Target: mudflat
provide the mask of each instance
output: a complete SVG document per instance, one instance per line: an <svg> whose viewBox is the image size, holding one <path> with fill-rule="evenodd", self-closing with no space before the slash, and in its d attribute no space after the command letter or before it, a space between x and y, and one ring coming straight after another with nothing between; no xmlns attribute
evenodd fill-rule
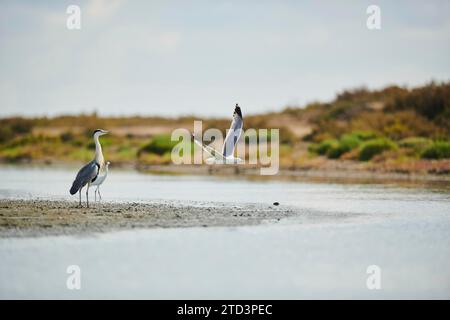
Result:
<svg viewBox="0 0 450 320"><path fill-rule="evenodd" d="M319 217L326 218L327 213L319 213L292 207L252 204L242 204L236 205L221 203L197 203L181 204L168 202L146 203L131 202L127 203L120 203L108 202L91 204L90 208L83 207L79 208L77 202L50 200L11 200L1 199L0 204L0 238L54 235L64 234L69 235L112 231L122 229L145 228L167 228L256 225L262 223L278 223L282 218L296 217L303 221L315 221Z"/></svg>

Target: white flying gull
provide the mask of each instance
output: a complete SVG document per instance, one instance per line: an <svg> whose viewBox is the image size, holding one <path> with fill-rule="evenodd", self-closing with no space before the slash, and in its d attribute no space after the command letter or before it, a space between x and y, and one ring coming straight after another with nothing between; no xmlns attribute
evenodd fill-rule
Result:
<svg viewBox="0 0 450 320"><path fill-rule="evenodd" d="M194 134L192 134L193 141L209 154L211 157L206 159L206 164L237 164L245 162L241 158L234 157L234 151L237 143L242 132L243 124L243 120L242 113L240 108L237 103L233 115L233 119L223 144L222 151L220 152L209 146L202 143L195 138Z"/></svg>
<svg viewBox="0 0 450 320"><path fill-rule="evenodd" d="M87 207L89 207L88 193L90 185L96 180L100 171L104 165L104 159L101 146L99 141L99 137L109 132L101 129L94 130L93 136L95 144L95 156L93 160L80 169L74 181L70 190L70 194L73 195L79 191L79 205L81 208L81 191L83 187L87 185L86 195Z"/></svg>

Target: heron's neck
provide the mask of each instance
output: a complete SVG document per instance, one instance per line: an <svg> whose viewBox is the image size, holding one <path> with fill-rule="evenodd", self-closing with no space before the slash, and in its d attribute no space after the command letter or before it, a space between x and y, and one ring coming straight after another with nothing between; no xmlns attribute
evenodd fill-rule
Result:
<svg viewBox="0 0 450 320"><path fill-rule="evenodd" d="M94 137L95 147L95 160L102 168L104 165L104 159L100 142L99 141L99 137L97 136Z"/></svg>

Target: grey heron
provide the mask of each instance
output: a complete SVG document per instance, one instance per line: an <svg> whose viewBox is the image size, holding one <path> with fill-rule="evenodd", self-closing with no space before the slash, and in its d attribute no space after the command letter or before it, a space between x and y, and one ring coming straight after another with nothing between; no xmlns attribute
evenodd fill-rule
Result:
<svg viewBox="0 0 450 320"><path fill-rule="evenodd" d="M236 145L241 135L243 126L243 118L241 110L237 103L233 114L233 119L230 127L224 141L221 152L219 152L210 146L206 145L199 141L192 135L194 142L207 152L211 157L206 159L206 164L236 164L245 162L241 158L236 158L233 156Z"/></svg>
<svg viewBox="0 0 450 320"><path fill-rule="evenodd" d="M100 192L100 187L106 179L109 171L109 168L110 162L108 161L105 166L105 174L97 177L91 184L91 186L96 186L95 193L94 191L95 197L95 202L96 200L97 191L98 193L100 201L102 198Z"/></svg>
<svg viewBox="0 0 450 320"><path fill-rule="evenodd" d="M87 185L86 193L86 197L87 207L89 207L88 193L90 185L96 180L100 171L104 165L104 159L100 142L99 141L99 137L109 132L101 129L94 130L93 138L95 143L95 155L94 159L80 169L74 181L70 190L70 194L73 195L79 191L79 205L81 208L81 191L83 187Z"/></svg>

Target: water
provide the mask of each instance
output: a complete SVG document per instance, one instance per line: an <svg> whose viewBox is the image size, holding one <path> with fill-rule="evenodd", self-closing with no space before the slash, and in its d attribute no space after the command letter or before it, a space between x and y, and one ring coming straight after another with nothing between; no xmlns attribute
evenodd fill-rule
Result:
<svg viewBox="0 0 450 320"><path fill-rule="evenodd" d="M448 190L390 185L327 184L321 183L235 180L216 177L170 176L150 175L113 170L102 188L104 199L110 201L135 201L154 202L163 201L212 203L216 201L233 204L253 203L270 204L275 201L307 210L311 209L335 214L335 221L317 219L317 223L299 224L293 219L251 227L215 228L156 229L118 232L80 237L66 236L0 240L0 298L277 298L450 298L450 197ZM0 171L0 198L14 198L77 199L67 194L76 170L2 167ZM68 290L66 286L66 267L75 264L82 269L82 290ZM381 290L368 290L366 283L368 276L366 270L369 265L378 265L381 270ZM342 221L339 217L348 213L358 215L362 218Z"/></svg>
<svg viewBox="0 0 450 320"><path fill-rule="evenodd" d="M277 180L256 181L210 176L182 176L143 174L133 171L115 171L114 167L101 189L104 200L124 202L131 201L156 202L166 200L183 203L187 201L204 202L251 203L271 204L276 201L284 205L288 205L333 212L335 211L353 213L386 214L398 213L419 214L424 212L433 213L441 213L450 212L450 190L419 188L404 188L393 185L339 184L275 181ZM0 198L34 199L39 198L78 201L78 195L70 196L69 190L78 168L70 170L63 168L32 168L0 167ZM95 191L91 189L92 199Z"/></svg>

